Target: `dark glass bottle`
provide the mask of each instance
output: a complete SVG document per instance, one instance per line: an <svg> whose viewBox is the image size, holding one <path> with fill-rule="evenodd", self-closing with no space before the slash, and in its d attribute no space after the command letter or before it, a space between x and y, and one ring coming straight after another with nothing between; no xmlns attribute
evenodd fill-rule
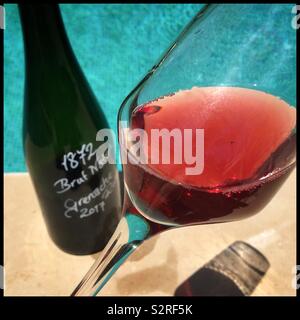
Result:
<svg viewBox="0 0 300 320"><path fill-rule="evenodd" d="M30 5L22 4L19 8L24 39L26 72L25 83L23 137L25 158L30 175L33 182L46 223L49 234L58 247L69 253L76 254L89 254L97 252L103 248L111 236L120 218L121 212L121 205L118 172L115 165L107 163L103 165L95 153L97 148L104 142L96 141L96 134L101 129L108 128L108 123L96 99L89 86L72 50L65 31L58 5L40 4Z"/></svg>

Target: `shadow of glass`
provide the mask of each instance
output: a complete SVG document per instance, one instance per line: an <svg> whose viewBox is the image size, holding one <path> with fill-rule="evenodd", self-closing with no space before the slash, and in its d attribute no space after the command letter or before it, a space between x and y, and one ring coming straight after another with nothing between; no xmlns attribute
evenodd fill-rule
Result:
<svg viewBox="0 0 300 320"><path fill-rule="evenodd" d="M267 259L255 248L244 242L239 241L234 243L224 250L180 285L175 291L174 296L249 296L257 286L267 271L270 265Z"/></svg>
<svg viewBox="0 0 300 320"><path fill-rule="evenodd" d="M120 191L121 201L121 209L123 204L124 198L124 187L123 172L121 171L117 172L119 173ZM100 251L90 255L94 260L98 260L96 259L101 255L102 251L102 250Z"/></svg>
<svg viewBox="0 0 300 320"><path fill-rule="evenodd" d="M137 289L135 288L140 284L142 288L145 295L149 293L154 292L158 289L163 292L169 293L172 289L174 282L176 282L178 277L177 272L177 259L176 252L174 248L170 248L166 256L166 260L164 263L154 267L144 269L138 272L132 273L123 277L118 280L118 291L124 294L128 295L135 294Z"/></svg>
<svg viewBox="0 0 300 320"><path fill-rule="evenodd" d="M159 238L159 235L157 235L144 242L134 253L133 256L132 254L128 260L128 262L134 261L134 262L142 260L145 257L153 251L155 247L156 243Z"/></svg>

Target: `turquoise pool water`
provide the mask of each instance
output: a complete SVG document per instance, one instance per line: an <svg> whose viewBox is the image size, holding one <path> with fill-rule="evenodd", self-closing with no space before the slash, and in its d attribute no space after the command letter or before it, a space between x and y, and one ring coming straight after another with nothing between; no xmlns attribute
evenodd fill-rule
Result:
<svg viewBox="0 0 300 320"><path fill-rule="evenodd" d="M117 112L121 103L126 96L157 60L191 18L198 12L203 5L199 4L141 4L137 5L129 4L101 4L97 5L64 4L60 5L66 29L77 58L108 119L110 126L116 131L116 122ZM20 172L27 171L23 155L21 132L23 111L24 69L23 42L17 6L13 4L5 5L6 13L6 28L4 32L4 172Z"/></svg>
<svg viewBox="0 0 300 320"><path fill-rule="evenodd" d="M176 38L182 29L203 6L203 4L104 4L94 5L65 4L60 5L67 32L78 60L107 117L110 127L117 132L117 113L121 102ZM203 50L193 50L197 59L206 61L199 72L199 86L214 83L230 70L230 77L238 79L240 84L241 80L251 83L252 79L258 78L273 88L272 93L281 97L291 104L295 105L296 52L293 45L296 40L296 32L291 26L293 4L272 7L272 13L267 17L259 12L261 8L253 7L249 18L253 17L258 28L250 36L244 21L238 32L228 32L233 18L228 14L219 21L217 16L213 31L209 25L207 36L212 38L208 51L204 44ZM23 43L17 7L15 4L6 5L6 28L4 32L4 172L21 172L26 170L23 154L21 132L23 112L24 70ZM266 36L260 37L260 25L266 25L267 39L271 39L272 46L263 46ZM236 50L226 47L226 42L232 43ZM285 96L281 96L282 88L287 88ZM284 20L276 18L284 13ZM295 73L291 72L291 65L295 66ZM248 47L256 54L251 56ZM184 72L190 76L186 67ZM246 80L245 73L250 79ZM259 50L254 46L256 42Z"/></svg>

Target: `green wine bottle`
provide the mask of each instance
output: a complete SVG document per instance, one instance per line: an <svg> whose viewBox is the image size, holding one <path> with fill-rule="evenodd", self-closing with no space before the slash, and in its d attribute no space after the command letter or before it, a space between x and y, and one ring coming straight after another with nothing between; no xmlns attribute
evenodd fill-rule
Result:
<svg viewBox="0 0 300 320"><path fill-rule="evenodd" d="M102 142L97 141L96 134L101 129L108 128L108 123L78 63L68 40L60 13L58 5L40 4L31 5L21 4L19 8L25 47L25 86L23 136L24 152L28 169L44 216L49 234L58 247L71 254L92 254L104 248L116 227L121 215L121 204L118 171L115 164L101 162L96 152Z"/></svg>

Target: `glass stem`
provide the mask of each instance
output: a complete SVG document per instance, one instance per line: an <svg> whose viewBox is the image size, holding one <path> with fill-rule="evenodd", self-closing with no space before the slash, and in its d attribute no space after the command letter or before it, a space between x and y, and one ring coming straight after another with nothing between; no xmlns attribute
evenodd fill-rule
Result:
<svg viewBox="0 0 300 320"><path fill-rule="evenodd" d="M107 282L123 263L150 234L150 227L146 220L140 216L129 213L126 213L120 221L112 237L98 258L94 263L91 268L70 296L96 296Z"/></svg>

